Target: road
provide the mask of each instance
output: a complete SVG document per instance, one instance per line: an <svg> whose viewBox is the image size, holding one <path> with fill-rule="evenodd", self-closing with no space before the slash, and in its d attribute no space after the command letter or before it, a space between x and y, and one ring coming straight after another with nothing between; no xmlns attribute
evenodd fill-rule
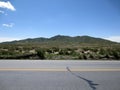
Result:
<svg viewBox="0 0 120 90"><path fill-rule="evenodd" d="M0 63L0 90L120 90L120 62L118 61L78 61L74 60L66 61L56 61L50 60L52 61L45 60L47 61L35 60L36 61L32 60L33 61L27 60L26 61L24 60L1 60Z"/></svg>

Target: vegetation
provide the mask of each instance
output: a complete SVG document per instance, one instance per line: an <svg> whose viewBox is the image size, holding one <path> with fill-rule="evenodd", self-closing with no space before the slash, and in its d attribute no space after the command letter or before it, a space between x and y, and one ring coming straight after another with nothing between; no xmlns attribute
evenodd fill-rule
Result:
<svg viewBox="0 0 120 90"><path fill-rule="evenodd" d="M87 36L78 36L76 37L62 36L59 35L51 38L43 38L29 39L18 41L9 42L1 43L0 46L0 59L43 59L58 60L62 60L60 59L66 60L71 59L78 60L82 59L81 60L85 59L86 60L99 60L97 59L106 60L120 60L120 44L115 42L113 42L106 40L98 38L95 38Z"/></svg>

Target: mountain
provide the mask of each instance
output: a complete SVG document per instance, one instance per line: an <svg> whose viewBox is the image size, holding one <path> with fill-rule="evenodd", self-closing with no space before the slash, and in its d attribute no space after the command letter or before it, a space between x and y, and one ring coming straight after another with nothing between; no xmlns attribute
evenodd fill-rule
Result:
<svg viewBox="0 0 120 90"><path fill-rule="evenodd" d="M93 45L105 45L116 44L118 43L114 42L100 38L98 38L87 36L75 36L75 37L60 35L55 36L50 38L43 38L43 37L31 39L29 39L31 38L22 40L9 42L4 42L5 45L5 43L10 44L39 44L47 46L47 45L50 46L48 45L53 46L59 46L70 45L74 45L72 46L76 45L77 46L82 44Z"/></svg>
<svg viewBox="0 0 120 90"><path fill-rule="evenodd" d="M62 41L73 42L86 43L95 43L93 44L98 43L107 43L105 44L110 43L116 43L108 40L107 40L99 38L96 38L88 36L78 36L74 37L66 36L58 35L56 36L55 36L49 39L49 40L56 41Z"/></svg>
<svg viewBox="0 0 120 90"><path fill-rule="evenodd" d="M118 43L107 40L104 39L87 36L75 36L75 37L60 35L55 36L50 38L42 38L44 37L39 38L19 40L20 41L5 42L0 44L0 59L45 59L58 60L65 59L69 60L80 59L95 59L93 60L102 59L111 59L109 60L116 59L120 59L120 44Z"/></svg>

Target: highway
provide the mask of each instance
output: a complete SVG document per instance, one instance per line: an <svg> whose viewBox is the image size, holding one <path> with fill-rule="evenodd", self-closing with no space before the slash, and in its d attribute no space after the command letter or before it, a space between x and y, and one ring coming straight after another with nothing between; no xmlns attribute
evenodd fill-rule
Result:
<svg viewBox="0 0 120 90"><path fill-rule="evenodd" d="M62 60L54 61L56 60L0 60L0 90L120 90L120 61L88 61L90 60L85 61L69 60L66 61Z"/></svg>

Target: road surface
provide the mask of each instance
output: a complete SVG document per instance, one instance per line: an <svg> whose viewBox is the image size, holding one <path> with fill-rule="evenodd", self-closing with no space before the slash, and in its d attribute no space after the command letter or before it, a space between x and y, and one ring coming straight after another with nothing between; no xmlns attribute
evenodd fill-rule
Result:
<svg viewBox="0 0 120 90"><path fill-rule="evenodd" d="M47 61L49 60L43 61L37 60L33 61L27 60L26 61L22 60L23 61L17 60L1 60L0 63L0 90L120 90L120 62L118 61L77 61L73 60L69 61Z"/></svg>

